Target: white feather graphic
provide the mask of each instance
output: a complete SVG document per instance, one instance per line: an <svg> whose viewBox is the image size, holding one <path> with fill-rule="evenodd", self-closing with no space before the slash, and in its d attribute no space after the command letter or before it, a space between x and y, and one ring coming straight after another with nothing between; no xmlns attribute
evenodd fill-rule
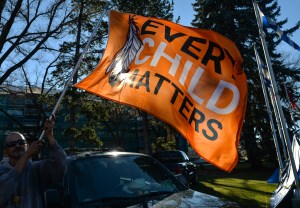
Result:
<svg viewBox="0 0 300 208"><path fill-rule="evenodd" d="M129 16L129 27L126 41L123 47L116 53L109 66L106 70L106 74L110 72L109 81L110 85L113 86L121 82L125 79L124 73L126 74L129 70L128 68L131 63L134 59L136 55L142 44L142 42L139 36L139 30L134 21L134 16L132 17Z"/></svg>

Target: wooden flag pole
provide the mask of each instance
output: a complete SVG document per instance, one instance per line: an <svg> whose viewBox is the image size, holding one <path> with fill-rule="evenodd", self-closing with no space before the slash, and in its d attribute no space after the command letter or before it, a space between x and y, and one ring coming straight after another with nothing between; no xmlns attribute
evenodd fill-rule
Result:
<svg viewBox="0 0 300 208"><path fill-rule="evenodd" d="M96 34L98 28L99 28L103 18L108 9L110 2L106 0L106 5L105 5L101 15L98 22L93 31L81 55L78 60L72 73L70 77L67 82L66 82L63 90L52 112L49 118L51 120L52 118L56 113L61 103L63 98L67 91L81 63L84 56L87 51L92 40ZM39 140L42 140L46 131L43 130L39 138Z"/></svg>

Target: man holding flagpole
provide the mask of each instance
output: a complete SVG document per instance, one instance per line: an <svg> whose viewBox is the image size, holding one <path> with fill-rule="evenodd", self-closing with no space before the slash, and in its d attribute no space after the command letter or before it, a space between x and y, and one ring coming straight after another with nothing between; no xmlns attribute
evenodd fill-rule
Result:
<svg viewBox="0 0 300 208"><path fill-rule="evenodd" d="M47 120L44 126L44 130L49 142L49 159L40 161L31 161L31 157L39 152L44 144L44 140L39 140L35 141L29 146L24 136L18 132L12 132L8 134L4 142L5 152L8 158L1 161L0 168L0 207L12 208L17 207L21 207L28 208L35 207L37 208L44 207L43 195L43 191L47 188L56 184L63 176L66 170L66 155L63 149L58 144L53 135L54 116L52 120Z"/></svg>

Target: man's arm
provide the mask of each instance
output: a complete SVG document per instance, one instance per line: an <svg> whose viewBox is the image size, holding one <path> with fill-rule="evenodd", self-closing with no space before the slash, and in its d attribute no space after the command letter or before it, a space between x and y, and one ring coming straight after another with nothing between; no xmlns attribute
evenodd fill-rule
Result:
<svg viewBox="0 0 300 208"><path fill-rule="evenodd" d="M34 141L28 148L27 150L21 158L19 159L14 168L19 172L21 173L23 171L26 164L29 159L34 155L40 152L40 150L43 145L43 141Z"/></svg>
<svg viewBox="0 0 300 208"><path fill-rule="evenodd" d="M44 189L50 186L54 185L59 182L59 180L63 177L67 167L66 154L64 150L58 144L56 140L53 135L54 122L54 118L53 116L51 120L47 120L44 127L45 134L49 142L49 148L48 146L49 154L49 159L48 159L42 163L40 170L40 176L42 184Z"/></svg>

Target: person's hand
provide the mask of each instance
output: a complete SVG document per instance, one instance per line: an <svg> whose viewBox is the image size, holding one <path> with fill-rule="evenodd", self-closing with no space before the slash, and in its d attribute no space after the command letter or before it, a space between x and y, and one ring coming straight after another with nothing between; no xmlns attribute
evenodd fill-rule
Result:
<svg viewBox="0 0 300 208"><path fill-rule="evenodd" d="M38 140L33 142L32 141L31 145L30 145L25 153L27 157L28 158L29 158L36 154L40 152L42 145L43 147L44 141L40 140Z"/></svg>
<svg viewBox="0 0 300 208"><path fill-rule="evenodd" d="M23 171L25 166L26 166L26 163L31 157L40 152L42 145L43 147L44 141L42 140L37 140L33 142L32 142L30 146L28 146L26 151L25 152L21 157L21 158L17 160L16 164L14 165L16 170L19 172L21 172ZM20 148L20 146L16 147L19 148Z"/></svg>
<svg viewBox="0 0 300 208"><path fill-rule="evenodd" d="M45 135L46 135L50 143L51 144L52 144L56 141L55 140L53 133L54 124L55 116L53 115L49 118L51 119L47 119L44 125L43 130L45 131Z"/></svg>

